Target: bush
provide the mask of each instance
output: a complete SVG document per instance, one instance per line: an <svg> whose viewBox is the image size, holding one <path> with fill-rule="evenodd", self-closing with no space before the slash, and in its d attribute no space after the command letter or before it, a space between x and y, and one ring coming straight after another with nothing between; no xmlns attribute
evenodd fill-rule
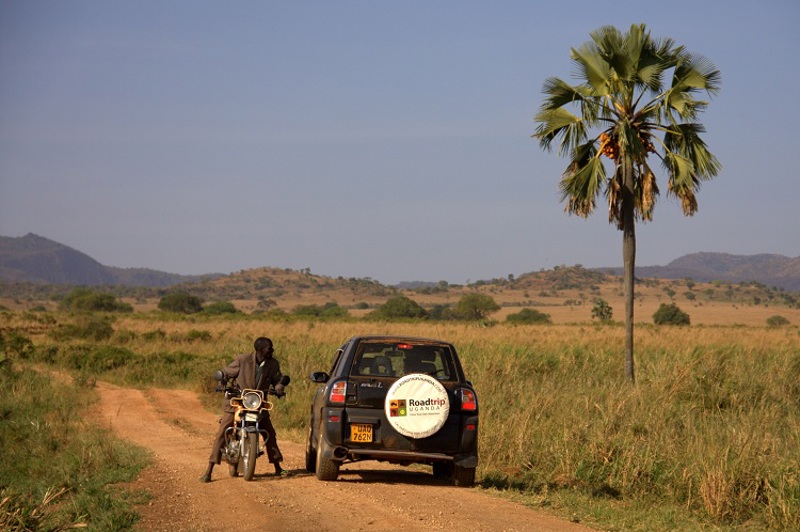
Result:
<svg viewBox="0 0 800 532"><path fill-rule="evenodd" d="M0 331L0 355L7 357L14 353L19 359L27 359L34 350L33 342L26 336L14 330L7 332Z"/></svg>
<svg viewBox="0 0 800 532"><path fill-rule="evenodd" d="M520 311L520 312L507 316L506 321L515 324L552 324L550 315L534 309L526 308Z"/></svg>
<svg viewBox="0 0 800 532"><path fill-rule="evenodd" d="M60 302L60 307L65 310L94 311L119 312L132 312L132 306L126 303L118 301L112 294L97 292L87 288L76 288Z"/></svg>
<svg viewBox="0 0 800 532"><path fill-rule="evenodd" d="M163 311L187 314L193 314L203 311L202 301L197 297L184 292L174 292L166 295L162 297L158 304L158 308Z"/></svg>
<svg viewBox="0 0 800 532"><path fill-rule="evenodd" d="M667 304L662 303L653 316L654 323L657 325L690 325L690 316L679 308L675 303Z"/></svg>
<svg viewBox="0 0 800 532"><path fill-rule="evenodd" d="M449 305L443 304L438 304L433 306L428 313L428 319L430 320L437 321L454 320L458 319L453 309Z"/></svg>
<svg viewBox="0 0 800 532"><path fill-rule="evenodd" d="M780 327L785 326L790 324L789 320L783 316L779 315L773 315L766 320L768 327Z"/></svg>
<svg viewBox="0 0 800 532"><path fill-rule="evenodd" d="M100 341L109 339L113 334L112 320L104 316L85 315L78 318L75 323L65 324L51 332L51 335L57 340L81 339L88 340Z"/></svg>
<svg viewBox="0 0 800 532"><path fill-rule="evenodd" d="M235 314L239 312L233 303L226 301L218 301L220 302L215 302L208 305L203 309L203 313L211 315L231 314Z"/></svg>
<svg viewBox="0 0 800 532"><path fill-rule="evenodd" d="M322 306L316 305L301 305L294 308L291 314L308 317L333 318L336 318L349 316L349 313L335 302L329 302Z"/></svg>
<svg viewBox="0 0 800 532"><path fill-rule="evenodd" d="M372 315L379 318L390 319L415 318L427 318L427 312L417 303L406 296L398 295L388 300L376 311Z"/></svg>

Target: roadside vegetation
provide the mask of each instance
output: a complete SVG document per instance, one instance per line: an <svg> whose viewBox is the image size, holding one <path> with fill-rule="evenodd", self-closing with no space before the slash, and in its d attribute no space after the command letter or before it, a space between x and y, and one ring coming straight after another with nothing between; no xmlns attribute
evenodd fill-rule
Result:
<svg viewBox="0 0 800 532"><path fill-rule="evenodd" d="M2 431L13 427L21 432L1 439L3 497L15 502L13 512L32 514L30 505L59 493L60 501L37 510L56 522L132 522L127 505L141 494L127 494L119 505L70 502L88 488L92 501L101 501L107 492L120 493L111 485L134 477L143 457L90 424L86 415L96 378L132 387L178 387L198 391L212 409L218 404L210 374L238 353L250 350L255 336L271 336L285 372L294 378L274 417L282 437L302 441L307 427L308 406L315 387L306 377L312 372L327 369L338 346L352 334L369 333L440 337L454 343L479 394L481 415L479 483L484 489L605 529L800 529L800 335L795 325L749 327L661 326L642 324L636 329L640 364L636 386L630 386L621 370L620 347L625 328L614 321L563 325L467 321L340 319L286 314L271 318L240 313L206 314L115 312L6 312L0 312L0 346L5 365L3 389L3 406ZM80 385L59 383L26 370L34 365L68 373ZM19 403L44 396L44 389L62 399L57 402ZM35 426L47 428L50 432L27 433ZM97 337L92 331L98 327L106 332ZM64 466L54 456L63 452ZM8 517L9 506L0 509Z"/></svg>
<svg viewBox="0 0 800 532"><path fill-rule="evenodd" d="M116 440L111 434L90 422L89 412L94 395L85 382L63 382L10 359L7 355L34 355L36 350L15 351L15 347L28 345L17 336L9 342L4 334L0 362L0 483L0 531L64 530L87 527L92 530L129 530L138 519L133 506L146 501L147 494L123 489L116 484L133 481L149 459L141 451L126 443Z"/></svg>

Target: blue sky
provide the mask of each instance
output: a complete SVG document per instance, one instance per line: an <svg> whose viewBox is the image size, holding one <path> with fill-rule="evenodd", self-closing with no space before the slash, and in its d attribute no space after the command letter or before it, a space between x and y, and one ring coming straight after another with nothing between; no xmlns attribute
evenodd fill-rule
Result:
<svg viewBox="0 0 800 532"><path fill-rule="evenodd" d="M520 274L560 265L621 266L621 233L608 223L603 207L587 220L564 213L557 185L567 160L543 151L531 137L543 82L550 75L572 80L569 50L587 41L592 30L608 24L627 30L632 23L645 23L654 37L668 37L711 60L722 73L722 88L700 120L706 127L705 141L724 166L721 175L701 187L698 214L684 219L678 202L662 193L652 223L637 226L637 265L661 265L687 253L706 251L800 255L800 176L797 171L800 69L800 3L795 0L630 2L324 1L78 1L0 0L0 236L20 236L32 232L80 250L108 266L152 268L181 274L224 273L264 266L301 269L328 276L369 277L388 283L413 280L461 282Z"/></svg>

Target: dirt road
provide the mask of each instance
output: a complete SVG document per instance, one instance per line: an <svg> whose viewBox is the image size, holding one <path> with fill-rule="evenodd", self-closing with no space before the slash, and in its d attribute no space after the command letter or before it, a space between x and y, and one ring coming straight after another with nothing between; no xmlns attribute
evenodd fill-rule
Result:
<svg viewBox="0 0 800 532"><path fill-rule="evenodd" d="M304 470L304 445L278 439L285 458L284 466L293 474L284 478L274 478L267 460L259 460L255 479L250 482L228 476L225 464L215 469L213 482L205 485L198 480L206 465L217 417L203 408L195 394L188 391L127 389L99 382L101 421L120 437L151 450L156 463L134 482L134 488L145 488L153 494L152 502L140 509L143 517L137 528L148 531L215 531L225 529L281 531L411 531L446 530L499 531L587 531L583 526L551 517L473 489L456 488L434 479L429 472L397 467L385 467L373 462L344 466L338 482L322 482Z"/></svg>

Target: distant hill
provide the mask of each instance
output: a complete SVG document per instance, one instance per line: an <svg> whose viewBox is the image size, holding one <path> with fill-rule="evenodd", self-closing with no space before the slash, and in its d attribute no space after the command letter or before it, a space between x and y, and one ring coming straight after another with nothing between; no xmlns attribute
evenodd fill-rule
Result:
<svg viewBox="0 0 800 532"><path fill-rule="evenodd" d="M132 268L128 269L105 266L81 252L43 237L30 233L21 237L0 237L0 281L8 283L25 282L38 284L61 285L110 286L116 285L158 287L164 287L182 283L200 281L208 276L188 276L168 273L146 268Z"/></svg>
<svg viewBox="0 0 800 532"><path fill-rule="evenodd" d="M792 258L775 254L737 255L722 253L701 252L682 256L663 266L636 266L636 276L640 278L682 279L687 278L700 282L723 281L738 283L743 282L757 282L770 287L778 287L793 291L800 291L800 257ZM599 270L617 275L622 275L622 268L603 268Z"/></svg>
<svg viewBox="0 0 800 532"><path fill-rule="evenodd" d="M254 289L252 274L263 273L266 278L254 283L263 290L263 297L275 297L276 290L284 290L283 281L289 282L287 286L349 290L352 294L373 293L390 293L393 288L431 292L446 290L447 283L409 282L390 288L370 279L333 279L295 272L287 277L289 270L272 269L225 276L220 274L197 276L173 274L145 268L118 268L103 265L84 253L35 234L28 234L22 237L0 237L0 283L32 283L40 285L63 285L161 287L197 283L194 289L225 292L230 298L243 297ZM691 279L698 282L724 281L734 283L755 282L792 291L800 291L800 257L794 258L774 254L736 255L721 253L694 253L677 258L665 266L636 266L637 278L676 279ZM533 289L561 289L604 282L603 274L622 275L622 268L600 268L589 270L556 267L553 271L520 274L516 279L498 279L476 282L475 284L510 284L518 288ZM207 283L216 279L220 280L212 284Z"/></svg>

